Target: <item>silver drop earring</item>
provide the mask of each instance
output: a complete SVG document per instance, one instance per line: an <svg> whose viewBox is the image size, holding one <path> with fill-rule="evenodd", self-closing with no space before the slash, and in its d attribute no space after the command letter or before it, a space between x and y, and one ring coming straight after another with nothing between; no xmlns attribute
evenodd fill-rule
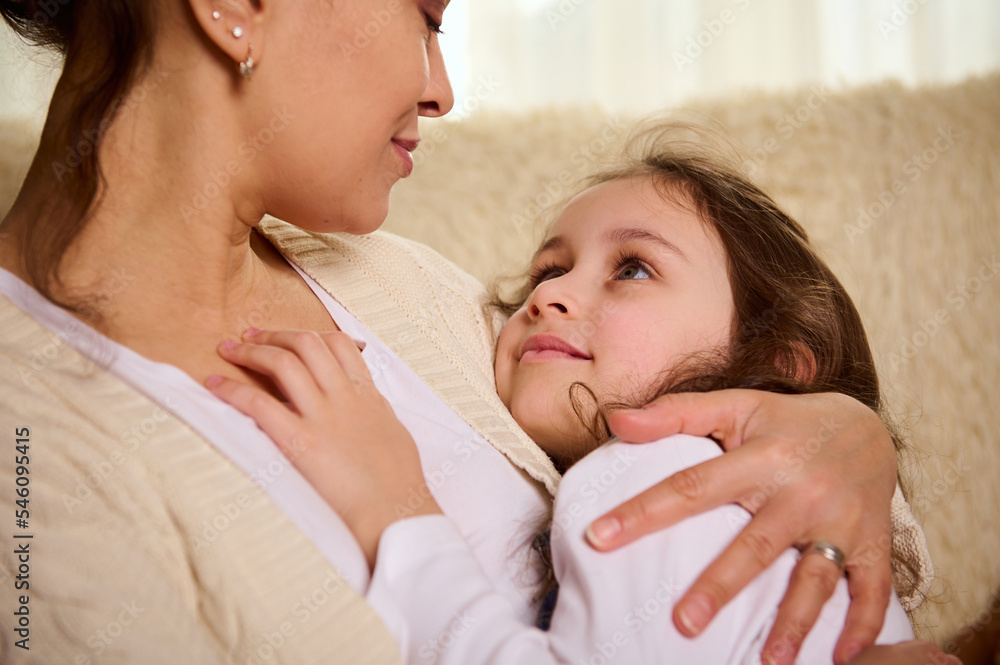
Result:
<svg viewBox="0 0 1000 665"><path fill-rule="evenodd" d="M252 76L254 69L254 63L252 55L252 44L248 44L248 51L245 60L239 63L239 72L244 79L248 79Z"/></svg>

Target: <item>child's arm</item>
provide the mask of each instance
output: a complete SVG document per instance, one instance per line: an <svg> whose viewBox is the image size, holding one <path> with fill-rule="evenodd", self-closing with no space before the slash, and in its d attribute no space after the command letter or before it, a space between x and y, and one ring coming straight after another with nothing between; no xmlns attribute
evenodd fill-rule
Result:
<svg viewBox="0 0 1000 665"><path fill-rule="evenodd" d="M221 377L210 377L206 386L218 396L255 419L323 498L339 513L360 543L369 563L373 567L380 535L387 526L400 518L396 507L407 505L408 494L414 490L429 498L406 515L441 514L441 510L426 488L415 443L377 388L354 341L344 333L315 333L299 331L261 331L246 335L244 344L221 344L218 352L226 360L271 378L291 403L287 406L259 388Z"/></svg>
<svg viewBox="0 0 1000 665"><path fill-rule="evenodd" d="M657 469L648 486L662 475L663 464L628 464L628 459L586 459L571 471L558 497L552 541L557 576L563 585L549 634L520 623L508 601L492 587L465 541L431 498L415 512L422 517L400 521L395 506L404 505L414 488L428 497L415 444L377 390L353 341L343 333L259 332L242 345L219 347L223 358L272 378L292 404L287 406L259 389L232 380L209 380L213 392L256 419L319 493L339 512L358 539L375 571L367 598L395 633L408 662L465 665L502 665L529 662L539 665L557 665L630 654L622 662L730 662L757 662L762 632L788 578L787 570L761 576L695 641L682 637L667 619L678 590L688 586L712 556L732 538L732 524L708 512L615 553L601 554L584 544L583 529L598 512L642 488L642 469ZM643 544L654 550L643 556Z"/></svg>

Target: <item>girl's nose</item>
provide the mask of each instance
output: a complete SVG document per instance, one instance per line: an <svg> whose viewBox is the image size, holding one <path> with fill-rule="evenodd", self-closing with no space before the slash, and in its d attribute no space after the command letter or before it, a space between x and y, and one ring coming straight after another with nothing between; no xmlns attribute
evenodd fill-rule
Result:
<svg viewBox="0 0 1000 665"><path fill-rule="evenodd" d="M536 287L529 300L527 310L530 318L536 319L544 315L552 315L559 316L568 314L570 310L570 300L566 291L565 284L559 284L559 277L541 283Z"/></svg>

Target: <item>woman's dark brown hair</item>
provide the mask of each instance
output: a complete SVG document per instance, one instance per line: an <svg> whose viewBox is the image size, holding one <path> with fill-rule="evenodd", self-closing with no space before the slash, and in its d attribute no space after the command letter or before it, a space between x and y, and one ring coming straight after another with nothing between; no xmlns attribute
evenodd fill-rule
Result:
<svg viewBox="0 0 1000 665"><path fill-rule="evenodd" d="M106 129L151 58L153 39L153 3L149 0L0 0L0 15L15 32L28 42L53 49L64 57L63 72L57 84L45 129L32 169L51 169L52 190L34 216L39 222L18 230L19 254L30 282L36 289L51 300L79 313L95 314L86 303L68 302L56 296L61 286L59 268L67 250L83 229L100 192L103 177L98 154Z"/></svg>
<svg viewBox="0 0 1000 665"><path fill-rule="evenodd" d="M642 395L619 395L617 401L601 404L586 385L574 384L570 397L595 446L611 438L606 415L617 408L640 406L664 394L742 388L794 394L836 392L851 396L880 415L890 431L898 452L902 446L884 409L875 364L860 315L843 286L809 244L807 233L744 173L738 151L714 132L696 125L651 121L635 131L627 142L621 162L588 178L585 187L627 178L649 178L666 201L689 208L716 233L725 249L734 310L729 346L721 353L702 354L681 360L673 367L664 369L661 380ZM909 592L919 581L912 563L893 551L899 593ZM520 308L530 294L525 284L513 299L494 298L494 305L509 314Z"/></svg>

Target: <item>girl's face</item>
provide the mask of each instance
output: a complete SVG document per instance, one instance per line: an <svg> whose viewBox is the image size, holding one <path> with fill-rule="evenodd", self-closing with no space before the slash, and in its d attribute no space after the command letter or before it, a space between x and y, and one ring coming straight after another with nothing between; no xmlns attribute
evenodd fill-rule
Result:
<svg viewBox="0 0 1000 665"><path fill-rule="evenodd" d="M583 382L601 402L618 401L649 391L663 371L690 354L727 347L734 310L724 249L714 230L693 213L665 199L648 177L609 181L587 190L568 203L532 263L533 291L524 306L510 318L499 337L495 367L498 393L519 424L542 448L563 461L574 461L587 452L591 443L572 407L569 392L573 382Z"/></svg>
<svg viewBox="0 0 1000 665"><path fill-rule="evenodd" d="M439 47L437 31L449 0L354 0L332 3L327 0L283 2L281 12L274 12L260 54L257 70L245 86L255 108L249 135L261 144L270 137L270 145L249 146L260 153L258 178L267 212L313 231L371 232L386 219L390 188L412 170L410 153L419 141L418 116L441 116L449 111L454 101Z"/></svg>

